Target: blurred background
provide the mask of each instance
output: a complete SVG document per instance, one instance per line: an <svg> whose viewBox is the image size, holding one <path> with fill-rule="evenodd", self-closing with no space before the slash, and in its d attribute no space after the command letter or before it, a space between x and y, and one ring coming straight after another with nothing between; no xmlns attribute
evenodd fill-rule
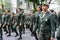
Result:
<svg viewBox="0 0 60 40"><path fill-rule="evenodd" d="M28 9L29 10L33 9L36 10L36 8L37 5L42 5L42 2L45 1L49 2L50 3L49 8L49 9L53 9L54 11L59 12L60 8L60 0L0 0L0 10L3 11L3 13L5 9L10 9L12 13L13 12L16 12L16 8L20 8L19 7L23 9L24 9L25 13ZM2 9L3 10L1 10L1 9Z"/></svg>

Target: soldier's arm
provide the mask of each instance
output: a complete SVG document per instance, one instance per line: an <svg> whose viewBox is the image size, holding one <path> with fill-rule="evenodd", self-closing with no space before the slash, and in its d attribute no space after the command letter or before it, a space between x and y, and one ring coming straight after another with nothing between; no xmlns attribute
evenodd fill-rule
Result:
<svg viewBox="0 0 60 40"><path fill-rule="evenodd" d="M0 14L0 28L2 28L2 14Z"/></svg>
<svg viewBox="0 0 60 40"><path fill-rule="evenodd" d="M60 19L60 11L57 16L57 25L58 23L57 29L59 27Z"/></svg>
<svg viewBox="0 0 60 40"><path fill-rule="evenodd" d="M35 33L38 28L36 24L37 24L35 17L35 14L33 18L34 22L33 27L33 33L34 31Z"/></svg>
<svg viewBox="0 0 60 40"><path fill-rule="evenodd" d="M54 15L52 14L50 19L51 25L51 37L53 37L54 39L55 35L55 26L54 19Z"/></svg>
<svg viewBox="0 0 60 40"><path fill-rule="evenodd" d="M4 18L2 14L2 22L4 22Z"/></svg>
<svg viewBox="0 0 60 40"><path fill-rule="evenodd" d="M11 14L8 14L7 19L7 25L9 25L11 21Z"/></svg>

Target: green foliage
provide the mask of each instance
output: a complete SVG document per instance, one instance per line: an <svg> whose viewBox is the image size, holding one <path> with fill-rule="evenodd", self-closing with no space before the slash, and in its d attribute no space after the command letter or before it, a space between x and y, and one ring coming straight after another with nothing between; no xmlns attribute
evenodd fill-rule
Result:
<svg viewBox="0 0 60 40"><path fill-rule="evenodd" d="M7 9L11 8L11 3L9 2L6 1L8 0L0 0L0 7L2 7L1 9L3 13L5 10L6 9ZM3 5L4 6L2 6L2 5Z"/></svg>
<svg viewBox="0 0 60 40"><path fill-rule="evenodd" d="M33 3L33 7L35 12L36 12L36 7L35 3Z"/></svg>
<svg viewBox="0 0 60 40"><path fill-rule="evenodd" d="M11 3L7 2L4 3L6 4L5 7L7 8L11 8Z"/></svg>
<svg viewBox="0 0 60 40"><path fill-rule="evenodd" d="M44 0L41 0L42 3Z"/></svg>

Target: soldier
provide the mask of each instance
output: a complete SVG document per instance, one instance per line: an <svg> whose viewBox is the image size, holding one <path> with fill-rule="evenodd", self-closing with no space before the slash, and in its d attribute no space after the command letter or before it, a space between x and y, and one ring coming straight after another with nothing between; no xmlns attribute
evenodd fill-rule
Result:
<svg viewBox="0 0 60 40"><path fill-rule="evenodd" d="M30 18L31 20L30 21L31 23L30 30L32 34L34 22L33 18L34 12L35 14L34 10L31 10L31 17ZM33 36L33 34L30 35Z"/></svg>
<svg viewBox="0 0 60 40"><path fill-rule="evenodd" d="M31 21L30 23L31 19L31 14L27 14L26 17L26 21L25 19L26 23L26 28L30 28L30 25Z"/></svg>
<svg viewBox="0 0 60 40"><path fill-rule="evenodd" d="M58 20L56 12L54 10L50 10L54 16L55 25L56 29L58 25Z"/></svg>
<svg viewBox="0 0 60 40"><path fill-rule="evenodd" d="M38 27L39 28L39 15L41 11L41 6L37 6L36 10L37 8L37 12L33 15L34 17L33 18L34 22L33 27L33 31L35 29L35 31L33 33L36 39L37 40L38 40L38 37L36 31ZM38 30L39 33L39 29ZM35 28L35 27L36 27L36 28Z"/></svg>
<svg viewBox="0 0 60 40"><path fill-rule="evenodd" d="M24 13L22 13L22 18L23 24L22 28L23 26L22 32L23 30L23 34L25 34L25 25L24 27L25 23L25 17L26 17Z"/></svg>
<svg viewBox="0 0 60 40"><path fill-rule="evenodd" d="M52 13L48 11L49 5L49 3L44 1L42 4L42 11L39 15L39 28L38 26L39 32L39 39L37 40L54 40L55 34L55 30L54 17L53 16L55 15L51 14Z"/></svg>
<svg viewBox="0 0 60 40"><path fill-rule="evenodd" d="M16 21L15 17L15 13L12 13L11 18L11 23L12 21L11 28L12 32L14 32L13 25L14 25Z"/></svg>
<svg viewBox="0 0 60 40"><path fill-rule="evenodd" d="M10 10L6 10L7 19L8 31L9 31L7 37L11 36L11 20L10 22L11 15Z"/></svg>
<svg viewBox="0 0 60 40"><path fill-rule="evenodd" d="M16 14L15 14L13 22L14 21L15 21L13 25L13 29L16 34L15 38L16 37L18 36L18 34L16 27L19 25L18 18L19 14L17 10L16 9Z"/></svg>
<svg viewBox="0 0 60 40"><path fill-rule="evenodd" d="M21 17L22 29L23 34L25 34L25 25L24 27L25 23L25 15L23 9L21 9Z"/></svg>
<svg viewBox="0 0 60 40"><path fill-rule="evenodd" d="M2 38L3 35L2 30L2 14L0 12L0 40L3 40L3 36Z"/></svg>
<svg viewBox="0 0 60 40"><path fill-rule="evenodd" d="M13 12L10 17L9 24L10 22L10 31L12 29L12 31L14 31L16 34L15 38L17 35L18 37L18 31L17 33L16 27L13 27L16 21L15 14ZM11 33L11 32L10 32L10 33Z"/></svg>
<svg viewBox="0 0 60 40"><path fill-rule="evenodd" d="M58 14L58 23L57 32L56 36L57 34L56 38L57 36L57 40L60 40L60 11Z"/></svg>
<svg viewBox="0 0 60 40"><path fill-rule="evenodd" d="M24 23L25 15L24 17L23 12L21 8L18 8L19 13L18 11L19 14L18 18L19 30L19 36L18 40L21 39L22 39L22 31L24 28Z"/></svg>
<svg viewBox="0 0 60 40"><path fill-rule="evenodd" d="M7 17L5 12L2 16L3 28L7 35L8 32L7 29L6 25L7 27Z"/></svg>

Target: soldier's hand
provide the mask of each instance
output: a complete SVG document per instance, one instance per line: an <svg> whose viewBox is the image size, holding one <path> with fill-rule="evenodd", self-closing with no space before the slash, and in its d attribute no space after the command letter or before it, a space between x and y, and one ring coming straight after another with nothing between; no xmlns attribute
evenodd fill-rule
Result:
<svg viewBox="0 0 60 40"><path fill-rule="evenodd" d="M22 25L20 22L20 27Z"/></svg>
<svg viewBox="0 0 60 40"><path fill-rule="evenodd" d="M53 36L52 38L51 36L51 40L54 40Z"/></svg>
<svg viewBox="0 0 60 40"><path fill-rule="evenodd" d="M0 26L1 28L1 24L0 22Z"/></svg>
<svg viewBox="0 0 60 40"><path fill-rule="evenodd" d="M8 23L7 23L8 25L10 24Z"/></svg>

